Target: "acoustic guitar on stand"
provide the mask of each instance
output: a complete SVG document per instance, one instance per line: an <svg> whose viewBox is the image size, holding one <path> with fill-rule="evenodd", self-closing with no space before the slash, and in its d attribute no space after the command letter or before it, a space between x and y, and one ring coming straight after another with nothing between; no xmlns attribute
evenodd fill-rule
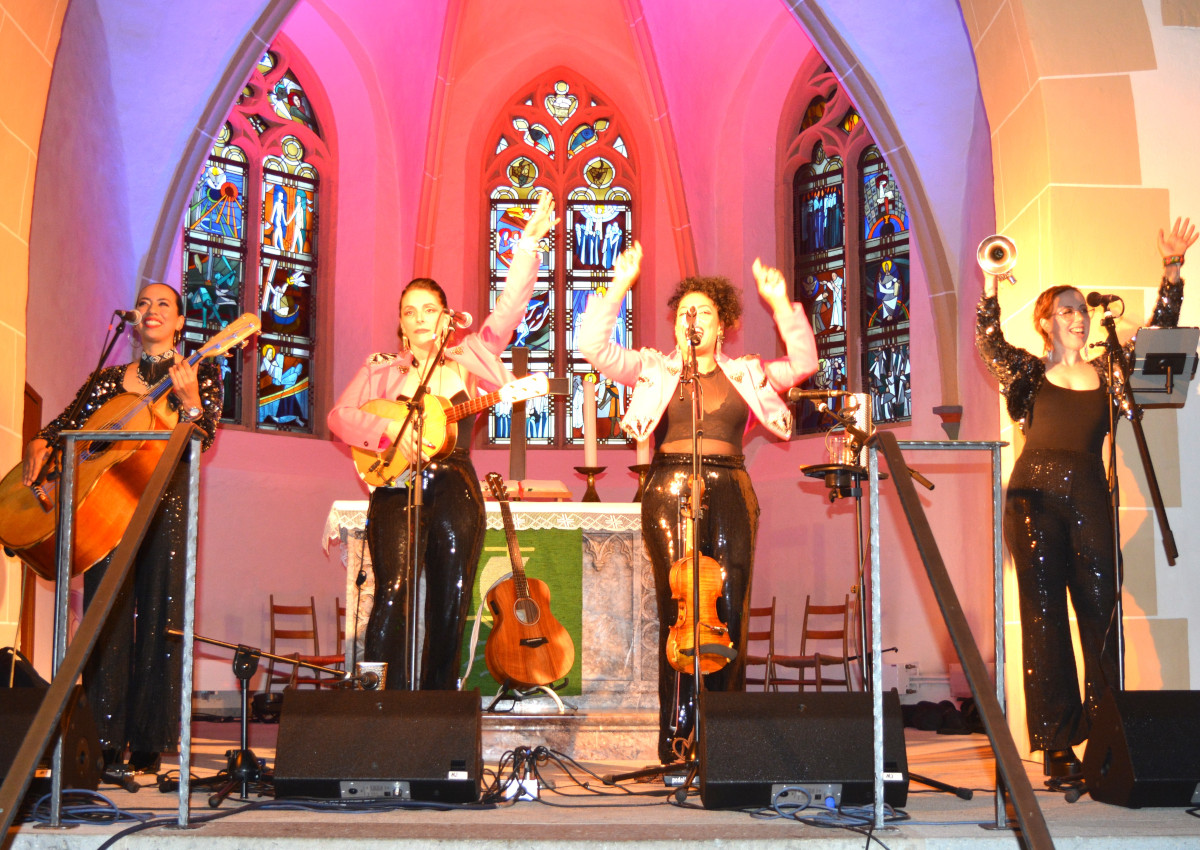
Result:
<svg viewBox="0 0 1200 850"><path fill-rule="evenodd" d="M167 444L161 440L127 440L107 442L98 440L79 444L76 473L76 538L71 567L74 576L96 564L117 546L127 527L140 496ZM22 464L18 464L0 483L0 541L46 580L56 579L56 525L58 510L58 471L44 471L41 480L29 485L22 484ZM86 420L82 430L135 431L170 430L178 423L178 416L166 402L172 383L169 374L143 394L122 393L104 403ZM186 359L192 366L206 358L218 356L243 343L260 330L259 317L248 312L227 325Z"/></svg>
<svg viewBox="0 0 1200 850"><path fill-rule="evenodd" d="M456 443L458 421L467 416L487 409L501 402L515 403L547 394L549 389L548 376L539 373L509 383L495 392L455 405L443 397L430 394L424 396L422 408L424 423L422 435L425 446L424 455L431 460L441 459L449 455ZM352 457L359 475L370 486L389 486L402 477L409 465L409 460L397 449L401 441L397 440L390 448L377 452L351 446ZM408 415L411 403L401 400L372 399L358 408L364 412L402 422Z"/></svg>
<svg viewBox="0 0 1200 850"><path fill-rule="evenodd" d="M566 676L574 663L575 651L572 637L551 613L549 588L543 581L526 577L503 478L493 471L486 476L487 485L500 506L512 570L511 576L495 584L486 594L486 603L494 618L494 624L486 642L485 661L490 674L499 684L528 688L548 685Z"/></svg>

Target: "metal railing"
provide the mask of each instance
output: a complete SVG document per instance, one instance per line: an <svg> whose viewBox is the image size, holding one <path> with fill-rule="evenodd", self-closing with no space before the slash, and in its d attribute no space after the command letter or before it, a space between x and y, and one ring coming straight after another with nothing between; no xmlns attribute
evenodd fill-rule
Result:
<svg viewBox="0 0 1200 850"><path fill-rule="evenodd" d="M182 662L179 826L188 826L191 735L191 684L192 675L200 452L199 433L191 423L181 422L171 431L63 431L63 460L59 484L59 508L53 661L51 683L0 788L0 836L8 834L40 758L59 727L65 707L118 597L130 577L135 559L167 487L190 441L187 533ZM167 440L167 444L135 508L126 531L113 552L108 567L69 646L67 640L68 594L75 529L76 442L81 440L96 441ZM52 758L50 827L61 827L62 767L62 735L58 734Z"/></svg>

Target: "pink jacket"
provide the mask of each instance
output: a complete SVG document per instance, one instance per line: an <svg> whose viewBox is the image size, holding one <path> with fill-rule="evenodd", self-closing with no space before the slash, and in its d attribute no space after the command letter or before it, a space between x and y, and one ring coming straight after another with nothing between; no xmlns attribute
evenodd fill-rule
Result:
<svg viewBox="0 0 1200 850"><path fill-rule="evenodd" d="M619 383L635 388L622 424L627 433L637 439L645 439L653 432L677 389L682 369L682 356L678 349L667 355L650 348L634 350L624 348L610 339L619 310L619 304L593 296L579 322L576 337L580 352L599 372ZM787 352L787 357L764 362L757 354L733 358L718 354L717 363L748 405L753 416L781 440L791 438L792 412L778 394L798 384L813 374L817 367L815 343L811 326L801 306L796 304L790 317L778 324Z"/></svg>
<svg viewBox="0 0 1200 850"><path fill-rule="evenodd" d="M522 318L533 291L540 260L539 254L517 249L508 273L505 288L499 295L494 309L477 332L472 332L446 349L447 357L463 366L478 379L477 384L489 393L515 379L500 358ZM392 420L361 411L358 407L373 399L396 399L413 359L410 351L402 351L397 354L377 353L370 356L338 399L327 418L330 429L348 445L379 451L391 444L384 431Z"/></svg>

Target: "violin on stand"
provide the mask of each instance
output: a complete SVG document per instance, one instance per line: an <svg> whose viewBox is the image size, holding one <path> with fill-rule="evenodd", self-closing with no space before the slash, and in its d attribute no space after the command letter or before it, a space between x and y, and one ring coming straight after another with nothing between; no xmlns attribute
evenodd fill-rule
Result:
<svg viewBox="0 0 1200 850"><path fill-rule="evenodd" d="M677 614L667 639L666 653L668 661L676 671L693 674L695 649L698 643L700 650L700 674L708 674L720 670L736 657L728 628L720 622L716 606L725 585L725 569L713 558L696 552L693 545L695 514L689 499L686 517L684 538L685 554L671 565L670 578L672 598L677 604ZM700 591L694 595L696 586Z"/></svg>

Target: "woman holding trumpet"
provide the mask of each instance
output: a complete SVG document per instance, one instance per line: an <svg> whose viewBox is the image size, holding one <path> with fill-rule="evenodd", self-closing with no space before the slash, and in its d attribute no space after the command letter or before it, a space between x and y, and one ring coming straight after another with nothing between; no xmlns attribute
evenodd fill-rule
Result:
<svg viewBox="0 0 1200 850"><path fill-rule="evenodd" d="M1102 694L1119 683L1112 515L1102 450L1109 433L1109 390L1105 358L1085 359L1090 320L1084 295L1074 286L1060 285L1045 289L1035 301L1033 322L1045 345L1042 357L1006 343L1001 330L996 280L1008 275L994 241L981 246L980 262L985 272L984 291L977 310L976 343L985 364L1000 383L1010 417L1024 433L1026 441L1009 480L1004 515L1004 535L1016 568L1023 638L1024 691L1031 749L1044 751L1044 775L1057 779L1080 774L1081 766L1071 747L1086 740ZM1176 326L1184 292L1180 272L1186 250L1197 240L1197 232L1188 219L1177 220L1169 233L1159 230L1158 245L1165 270L1150 325ZM1066 598L1069 591L1076 616L1085 672L1085 693L1081 699L1069 630Z"/></svg>

